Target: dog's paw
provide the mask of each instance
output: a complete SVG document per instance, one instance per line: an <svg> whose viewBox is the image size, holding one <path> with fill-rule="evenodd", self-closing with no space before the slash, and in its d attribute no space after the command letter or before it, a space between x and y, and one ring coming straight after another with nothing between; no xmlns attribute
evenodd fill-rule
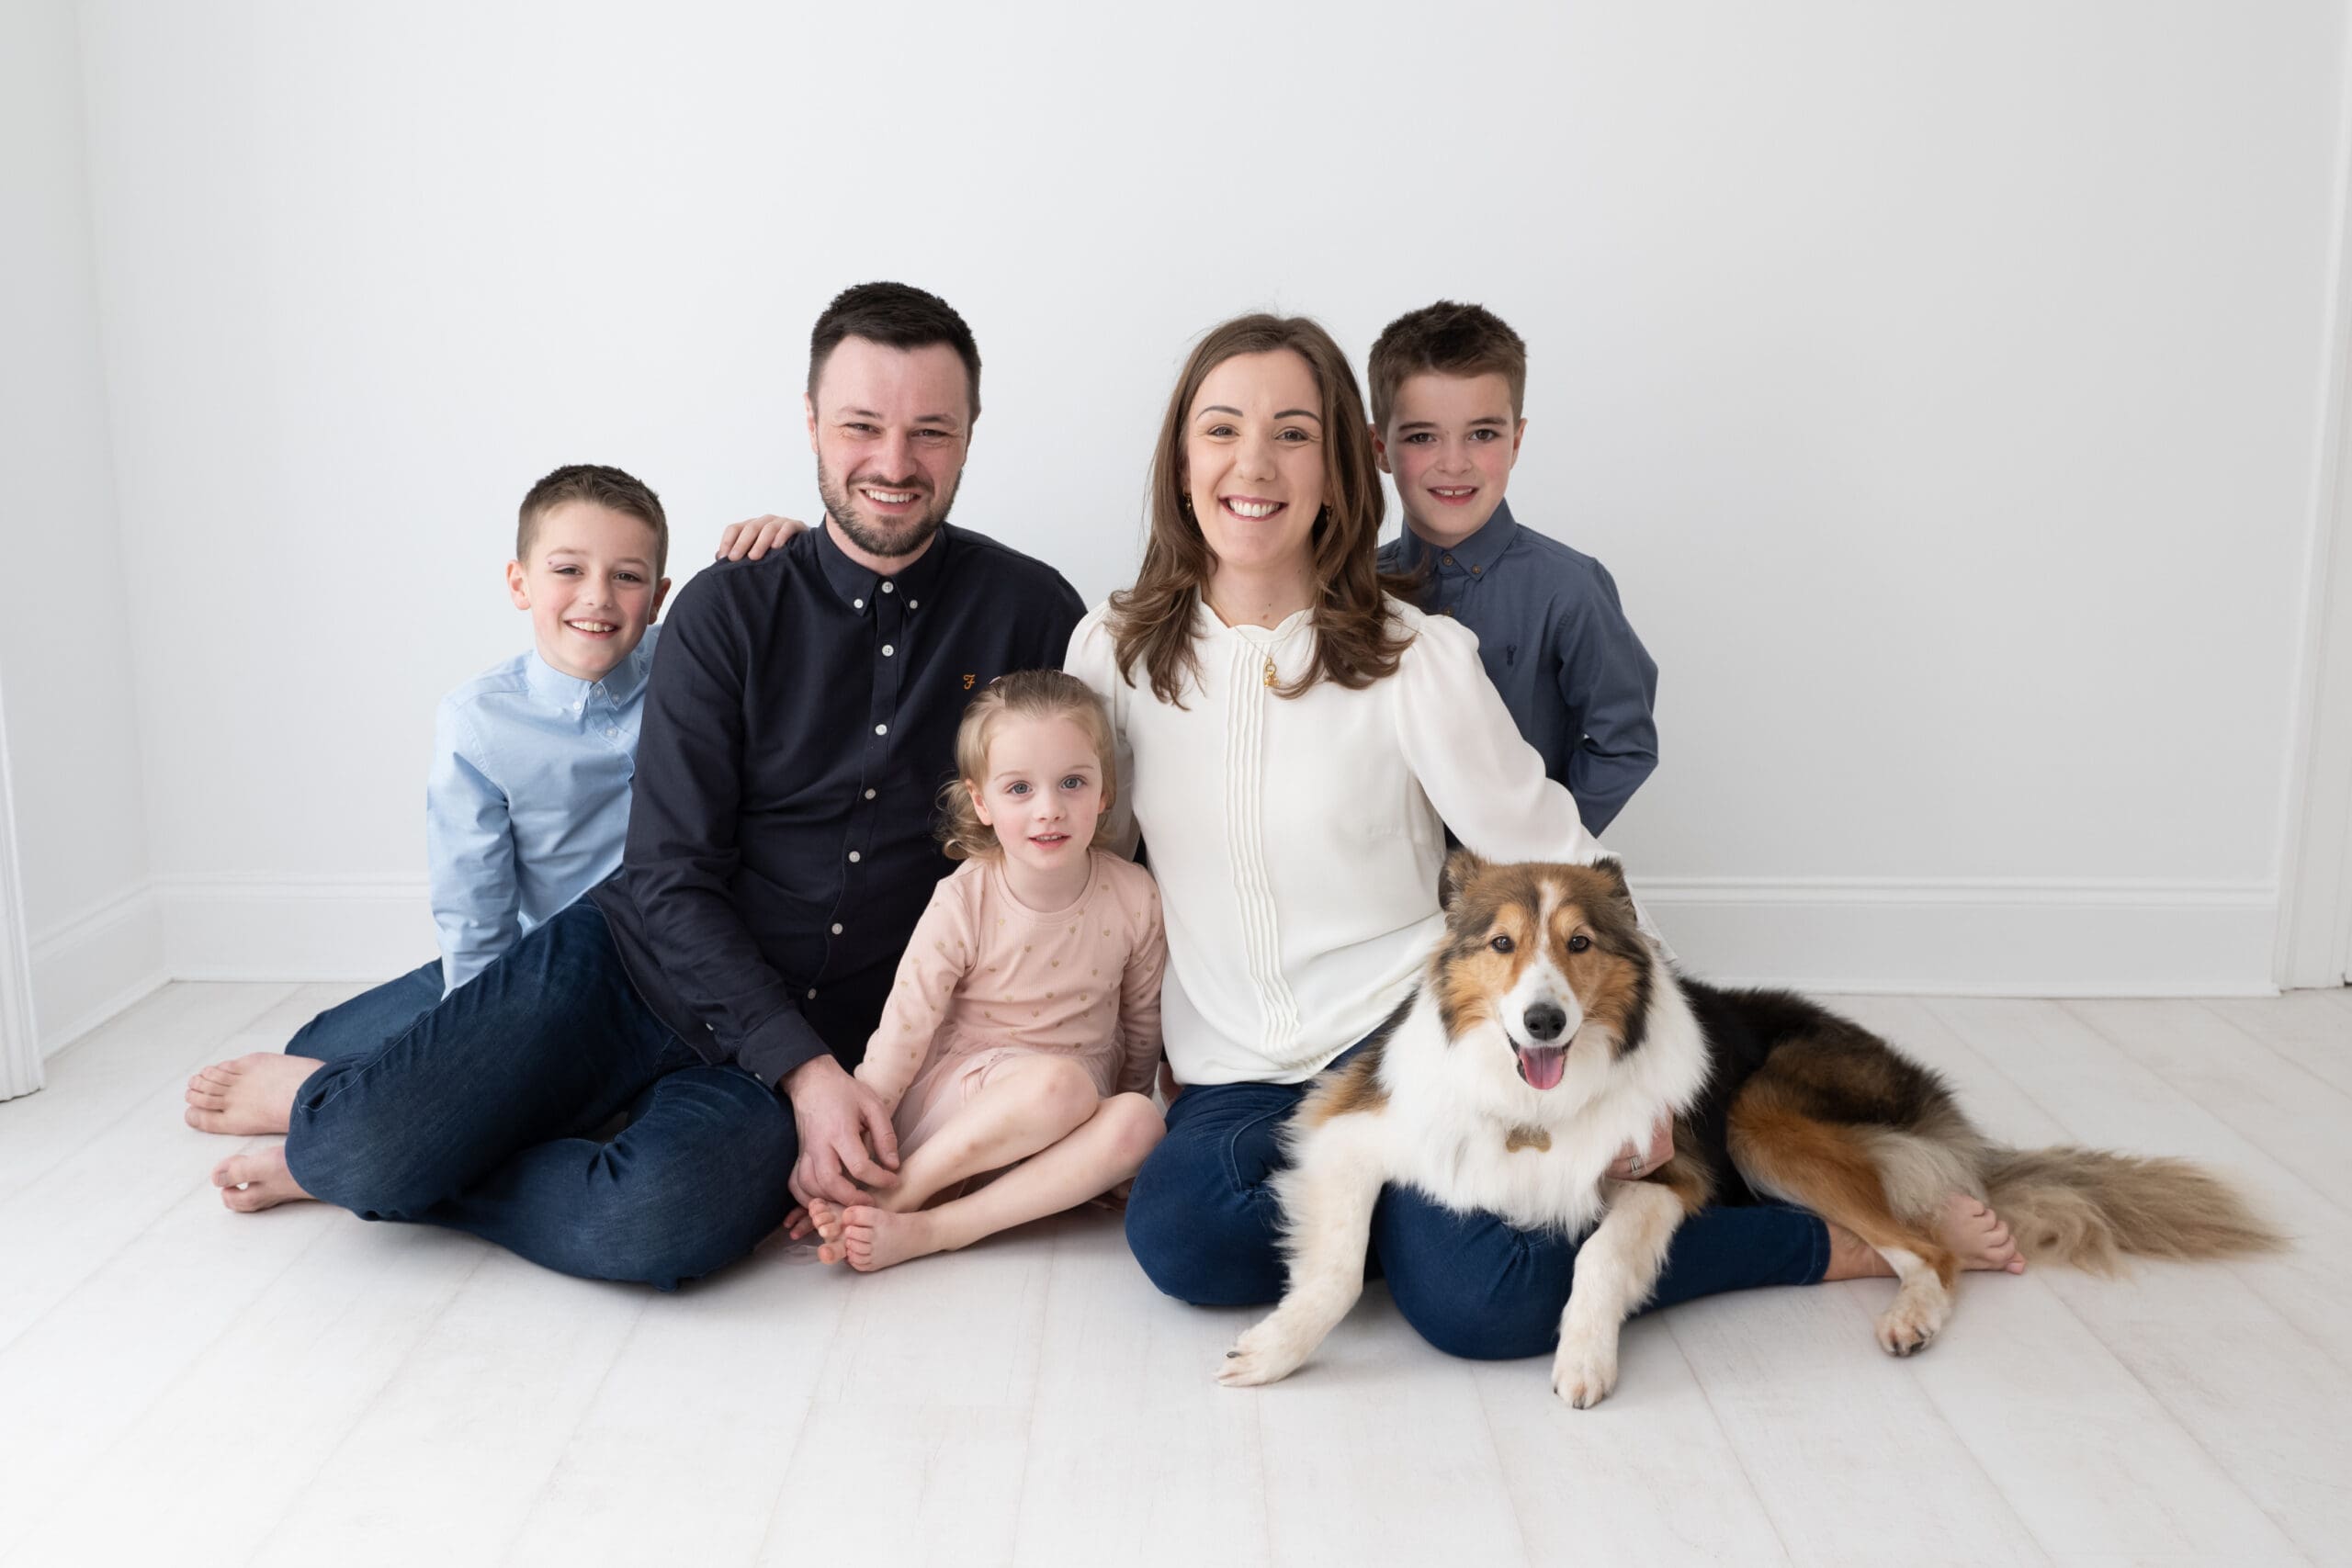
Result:
<svg viewBox="0 0 2352 1568"><path fill-rule="evenodd" d="M1949 1320L1951 1299L1939 1289L1932 1292L1906 1290L1899 1294L1894 1305L1876 1320L1876 1337L1883 1350L1897 1358L1913 1356L1931 1344Z"/></svg>
<svg viewBox="0 0 2352 1568"><path fill-rule="evenodd" d="M1598 1404L1612 1392L1619 1373L1617 1336L1572 1332L1562 1338L1554 1361L1552 1384L1555 1394L1577 1409L1587 1409Z"/></svg>
<svg viewBox="0 0 2352 1568"><path fill-rule="evenodd" d="M1261 1321L1238 1337L1217 1371L1218 1382L1227 1386L1256 1386L1281 1381L1299 1367L1314 1348L1314 1343L1292 1332L1277 1314Z"/></svg>

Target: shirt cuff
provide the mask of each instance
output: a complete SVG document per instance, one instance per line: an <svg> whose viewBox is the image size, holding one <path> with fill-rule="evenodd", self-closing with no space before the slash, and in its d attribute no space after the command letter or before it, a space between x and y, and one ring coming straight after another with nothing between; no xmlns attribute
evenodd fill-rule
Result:
<svg viewBox="0 0 2352 1568"><path fill-rule="evenodd" d="M736 1054L736 1064L770 1089L780 1091L782 1079L794 1069L819 1055L829 1054L829 1047L797 1010L786 1010L762 1024L755 1032L745 1040Z"/></svg>

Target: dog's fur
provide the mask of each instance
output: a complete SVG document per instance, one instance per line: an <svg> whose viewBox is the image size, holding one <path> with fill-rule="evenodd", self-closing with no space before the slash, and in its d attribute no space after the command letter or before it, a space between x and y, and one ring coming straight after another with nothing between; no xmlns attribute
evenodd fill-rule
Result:
<svg viewBox="0 0 2352 1568"><path fill-rule="evenodd" d="M2282 1241L2225 1183L2188 1163L2071 1148L2007 1150L1975 1130L1941 1078L1860 1026L1787 992L1718 990L1679 976L1643 931L1618 865L1490 865L1464 850L1447 862L1442 894L1447 923L1420 985L1363 1051L1314 1083L1289 1126L1292 1164L1275 1180L1285 1220L1290 1287L1276 1311L1241 1336L1219 1375L1232 1385L1276 1382L1305 1361L1360 1294L1372 1210L1384 1183L1408 1183L1453 1209L1494 1212L1517 1226L1584 1236L1554 1365L1554 1391L1579 1408L1598 1403L1615 1386L1620 1325L1649 1297L1675 1229L1701 1205L1776 1199L1803 1206L1855 1233L1894 1269L1897 1296L1876 1324L1881 1347L1900 1357L1926 1348L1949 1320L1958 1258L1939 1240L1934 1224L1952 1192L1974 1194L2002 1215L2028 1258L2112 1272L2123 1253L2195 1259L2272 1248ZM1662 1111L1675 1116L1674 1157L1636 1182L1604 1179L1622 1145L1643 1147Z"/></svg>

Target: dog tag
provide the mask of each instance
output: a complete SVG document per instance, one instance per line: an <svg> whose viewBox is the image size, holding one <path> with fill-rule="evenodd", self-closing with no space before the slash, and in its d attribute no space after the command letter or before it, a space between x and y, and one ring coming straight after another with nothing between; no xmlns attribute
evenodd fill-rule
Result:
<svg viewBox="0 0 2352 1568"><path fill-rule="evenodd" d="M1548 1131L1540 1129L1514 1128L1506 1137L1506 1153L1512 1153L1530 1148L1542 1152L1548 1152L1552 1143Z"/></svg>

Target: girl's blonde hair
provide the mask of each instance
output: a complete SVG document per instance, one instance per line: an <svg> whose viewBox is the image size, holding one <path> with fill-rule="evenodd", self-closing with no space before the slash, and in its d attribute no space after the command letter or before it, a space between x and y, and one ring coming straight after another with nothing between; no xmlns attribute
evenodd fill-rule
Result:
<svg viewBox="0 0 2352 1568"><path fill-rule="evenodd" d="M1102 805L1107 807L1115 798L1114 748L1109 716L1101 699L1082 680L1060 671L1038 670L1014 672L997 678L966 706L954 746L956 774L942 790L940 838L948 857L958 861L1001 852L994 829L979 819L968 782L986 778L989 746L1000 723L1010 716L1037 719L1068 718L1084 731L1094 748L1102 773Z"/></svg>

